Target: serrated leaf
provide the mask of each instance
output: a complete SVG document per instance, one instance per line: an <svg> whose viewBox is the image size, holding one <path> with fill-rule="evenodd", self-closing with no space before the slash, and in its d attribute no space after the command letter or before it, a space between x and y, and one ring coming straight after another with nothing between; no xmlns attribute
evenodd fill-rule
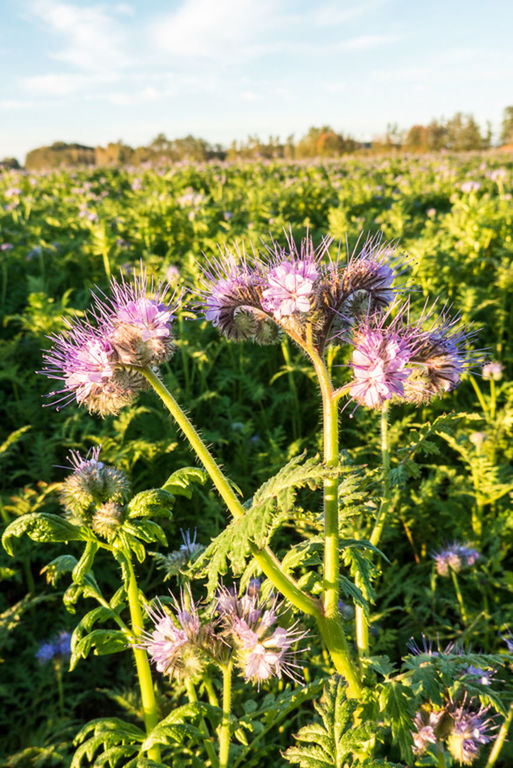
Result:
<svg viewBox="0 0 513 768"><path fill-rule="evenodd" d="M325 467L316 456L303 462L304 454L293 458L278 473L263 484L254 495L252 503L243 516L232 521L226 528L209 546L196 562L193 569L208 577L208 590L211 595L218 583L220 575L227 572L228 561L234 574L240 574L244 569L253 545L261 549L268 544L274 532L291 515L298 489L307 485L311 488L319 487L325 479L334 475L339 470Z"/></svg>
<svg viewBox="0 0 513 768"><path fill-rule="evenodd" d="M73 634L72 639L72 654L70 662L70 670L74 669L81 658L87 658L92 649L95 655L106 655L120 652L126 650L129 646L125 633L120 630L108 629L96 629L91 632L77 641L76 636L76 629Z"/></svg>
<svg viewBox="0 0 513 768"><path fill-rule="evenodd" d="M354 714L358 704L356 700L346 698L345 692L346 686L342 679L335 675L327 684L320 702L314 705L320 721L303 726L295 737L300 744L287 749L284 755L290 763L298 764L302 768L341 768L367 764L365 755L367 744L377 729L374 723L355 723ZM363 756L362 762L359 756Z"/></svg>
<svg viewBox="0 0 513 768"><path fill-rule="evenodd" d="M33 512L22 516L12 521L5 530L2 537L2 543L8 554L14 556L13 541L25 534L35 542L63 542L75 540L86 540L90 538L84 528L74 525L64 518L60 516L48 513Z"/></svg>

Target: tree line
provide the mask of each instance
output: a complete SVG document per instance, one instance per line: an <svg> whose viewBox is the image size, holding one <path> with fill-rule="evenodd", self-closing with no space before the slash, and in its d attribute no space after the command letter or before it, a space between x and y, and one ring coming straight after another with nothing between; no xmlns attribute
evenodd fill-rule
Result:
<svg viewBox="0 0 513 768"><path fill-rule="evenodd" d="M168 139L162 132L147 145L133 148L120 141L110 143L105 147L93 147L56 141L50 146L36 148L27 154L25 166L29 171L74 166L132 165L223 160L231 161L238 160L332 158L355 153L374 153L392 151L400 151L416 153L435 152L443 150L456 151L486 150L492 146L492 132L489 124L484 132L472 115L459 112L449 119L435 119L426 125L414 125L402 132L396 125L389 125L384 135L367 142L358 141L350 136L339 133L329 126L311 127L303 137L296 141L292 134L283 141L272 135L266 142L254 135L241 142L233 141L228 148L190 135L182 138ZM499 141L500 145L513 145L513 105L504 109ZM20 167L15 159L7 158L0 162L0 167L11 168Z"/></svg>

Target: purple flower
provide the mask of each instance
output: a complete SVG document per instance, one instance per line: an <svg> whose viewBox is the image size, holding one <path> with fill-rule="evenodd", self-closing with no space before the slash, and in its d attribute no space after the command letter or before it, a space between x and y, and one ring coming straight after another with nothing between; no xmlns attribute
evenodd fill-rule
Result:
<svg viewBox="0 0 513 768"><path fill-rule="evenodd" d="M54 638L41 643L35 655L40 664L45 664L54 659L59 660L69 658L71 655L71 634L68 632L63 630Z"/></svg>
<svg viewBox="0 0 513 768"><path fill-rule="evenodd" d="M120 365L143 367L149 365L157 365L167 361L171 358L173 351L171 328L176 306L170 307L167 298L170 285L160 283L155 286L153 281L149 282L145 271L141 270L140 276L134 276L132 282L128 282L122 277L120 282L114 279L110 282L111 296L102 298L94 295L95 307L105 337L116 353L117 361Z"/></svg>
<svg viewBox="0 0 513 768"><path fill-rule="evenodd" d="M116 367L114 349L102 332L87 321L82 321L77 318L72 322L66 319L67 331L49 337L54 343L53 347L43 355L45 366L41 372L50 378L63 380L64 386L59 390L49 393L48 397L60 396L54 403L58 409L74 400L80 405L84 404L92 412L96 412L103 416L109 414L116 414L126 405L132 403L138 392L144 385L144 378L138 373Z"/></svg>
<svg viewBox="0 0 513 768"><path fill-rule="evenodd" d="M238 340L256 338L260 328L266 321L261 305L261 276L253 258L249 259L244 251L234 248L233 252L227 251L218 258L210 260L202 270L200 300L207 320L222 333L230 339Z"/></svg>
<svg viewBox="0 0 513 768"><path fill-rule="evenodd" d="M214 634L214 628L210 622L202 623L198 609L189 592L182 593L180 602L173 598L174 614L168 613L157 599L153 607L146 609L153 626L152 630L143 632L141 641L135 647L144 648L160 673L183 678L197 675L201 670L207 657L214 658L223 644Z"/></svg>
<svg viewBox="0 0 513 768"><path fill-rule="evenodd" d="M478 756L482 745L486 744L491 740L490 729L492 718L487 717L490 707L480 707L477 711L464 701L460 706L454 705L448 710L453 723L447 741L448 748L452 757L463 765L471 765Z"/></svg>
<svg viewBox="0 0 513 768"><path fill-rule="evenodd" d="M475 549L471 547L457 543L454 543L439 551L432 554L438 574L445 577L448 576L451 570L457 573L461 571L464 566L472 567L480 557L480 553Z"/></svg>
<svg viewBox="0 0 513 768"><path fill-rule="evenodd" d="M265 310L271 312L277 320L298 313L307 314L313 306L314 296L314 283L319 273L314 261L290 261L284 260L269 271L265 278L265 287L262 292L262 305Z"/></svg>
<svg viewBox="0 0 513 768"><path fill-rule="evenodd" d="M513 654L513 634L509 628L508 626L506 629L507 634L505 635L500 635L506 644L506 645L508 652Z"/></svg>
<svg viewBox="0 0 513 768"><path fill-rule="evenodd" d="M437 732L441 721L445 713L444 709L436 711L423 707L416 713L414 720L415 731L412 732L414 746L413 750L416 755L423 754L430 744L437 744L439 737Z"/></svg>
<svg viewBox="0 0 513 768"><path fill-rule="evenodd" d="M411 654L416 656L425 655L435 658L443 654L451 654L456 652L456 646L454 642L449 643L442 649L439 644L438 639L436 649L433 640L429 639L423 634L422 637L422 647L412 638L405 644Z"/></svg>
<svg viewBox="0 0 513 768"><path fill-rule="evenodd" d="M502 377L504 366L499 362L495 361L491 361L482 367L482 378L485 380L490 380L499 381Z"/></svg>
<svg viewBox="0 0 513 768"><path fill-rule="evenodd" d="M470 180L465 182L460 185L460 190L465 193L470 193L479 191L482 186L480 182Z"/></svg>
<svg viewBox="0 0 513 768"><path fill-rule="evenodd" d="M478 679L477 680L480 684L486 686L490 686L493 681L493 677L496 671L492 669L486 669L472 665L467 666L464 671L467 675Z"/></svg>
<svg viewBox="0 0 513 768"><path fill-rule="evenodd" d="M239 598L235 591L223 587L217 593L217 612L224 627L226 635L233 641L236 651L236 657L246 680L260 683L274 676L280 678L285 674L295 680L300 679L297 671L298 665L293 661L297 651L292 650L293 645L306 636L306 632L299 630L297 622L287 628L278 625L282 606L276 599L266 602L260 598L258 590L251 588Z"/></svg>
<svg viewBox="0 0 513 768"><path fill-rule="evenodd" d="M425 311L419 321L411 328L410 337L415 339L415 348L412 352L411 361L414 365L414 369L405 389L405 396L408 401L417 404L428 402L433 397L451 391L459 384L463 373L474 363L474 359L468 355L465 349L468 342L474 335L474 331L460 328L460 317L449 318L443 310L439 316L434 316L434 306ZM431 328L423 331L423 324L431 319Z"/></svg>
<svg viewBox="0 0 513 768"><path fill-rule="evenodd" d="M350 385L349 393L359 404L379 410L384 403L395 395L400 397L404 396L404 385L411 372L411 368L406 367L411 357L411 347L397 330L393 323L389 328L379 322L367 319L354 333L354 349L351 362L354 378Z"/></svg>
<svg viewBox="0 0 513 768"><path fill-rule="evenodd" d="M13 244L9 243L4 243L0 245L0 249L1 251L5 251L13 249Z"/></svg>

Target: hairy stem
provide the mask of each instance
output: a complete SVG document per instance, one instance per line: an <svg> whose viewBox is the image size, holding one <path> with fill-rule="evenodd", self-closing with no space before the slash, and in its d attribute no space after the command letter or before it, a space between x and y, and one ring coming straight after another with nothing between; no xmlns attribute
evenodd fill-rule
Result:
<svg viewBox="0 0 513 768"><path fill-rule="evenodd" d="M485 416L488 416L488 409L482 393L480 388L475 379L474 376L470 375L469 378L477 396L482 409Z"/></svg>
<svg viewBox="0 0 513 768"><path fill-rule="evenodd" d="M139 682L145 727L148 735L158 723L158 716L151 672L145 649L133 647L134 654ZM127 589L128 600L131 619L132 632L136 641L143 629L143 620L138 591L137 583L129 552L124 551L129 575ZM160 749L157 745L148 750L149 758L160 763Z"/></svg>
<svg viewBox="0 0 513 768"><path fill-rule="evenodd" d="M230 736L231 700L232 672L232 661L222 667L223 679L223 690L222 705L223 715L219 733L219 768L227 768L229 764Z"/></svg>
<svg viewBox="0 0 513 768"><path fill-rule="evenodd" d="M189 442L194 451L207 471L220 495L234 518L238 518L244 515L244 510L229 481L225 476L190 420L161 380L149 369L142 369L141 371L158 394ZM320 614L320 610L318 602L301 590L293 579L282 571L281 563L268 548L260 549L253 544L251 550L253 556L261 569L283 595L296 607L309 615L316 616Z"/></svg>
<svg viewBox="0 0 513 768"><path fill-rule="evenodd" d="M352 661L345 636L339 608L339 582L340 574L339 545L338 488L338 476L324 480L324 531L325 541L324 550L323 611L322 619L318 619L319 629L337 670L347 678L350 696L358 697L362 691L358 673ZM336 399L333 398L333 387L325 365L312 344L308 349L308 353L313 363L319 383L323 406L324 463L329 467L336 467L339 459L338 409Z"/></svg>

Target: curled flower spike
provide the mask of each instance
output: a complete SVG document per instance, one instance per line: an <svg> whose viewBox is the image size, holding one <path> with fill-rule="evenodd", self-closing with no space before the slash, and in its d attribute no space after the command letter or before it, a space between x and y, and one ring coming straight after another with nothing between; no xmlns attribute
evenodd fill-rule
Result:
<svg viewBox="0 0 513 768"><path fill-rule="evenodd" d="M115 278L110 281L110 297L94 295L95 309L106 338L116 353L118 365L143 367L150 365L158 365L169 360L173 353L171 326L177 306L174 293L171 299L172 306L166 301L170 285L160 283L155 285L153 279L149 281L145 271L141 270L140 274L134 277L132 282L128 282L122 277L119 283Z"/></svg>
<svg viewBox="0 0 513 768"><path fill-rule="evenodd" d="M94 308L84 320L66 321L67 331L49 337L54 346L42 356L46 365L40 372L51 378L63 380L63 388L50 393L58 410L73 400L102 416L115 415L124 407L132 403L141 391L148 388L148 384L138 367L157 365L169 359L172 353L171 326L174 310L166 304L168 287L148 281L146 274L143 270L140 276L134 278L135 283L128 283L122 278L121 282L111 280L112 298L93 294ZM153 298L148 298L147 293L153 294Z"/></svg>
<svg viewBox="0 0 513 768"><path fill-rule="evenodd" d="M231 639L235 647L237 660L243 671L245 679L258 684L274 676L280 678L286 675L299 682L298 666L293 660L298 651L292 650L292 646L308 634L298 629L298 622L287 628L277 625L281 612L282 604L275 599L269 602L261 600L255 585L239 598L234 590L230 590L224 587L218 591L216 608L225 630L226 637Z"/></svg>
<svg viewBox="0 0 513 768"><path fill-rule="evenodd" d="M464 566L470 567L474 565L480 557L480 553L475 549L471 547L457 543L454 543L439 551L432 554L438 574L445 577L449 575L451 570L457 573L461 571Z"/></svg>
<svg viewBox="0 0 513 768"><path fill-rule="evenodd" d="M69 460L73 471L62 483L59 494L61 502L69 514L76 517L82 522L90 523L96 507L106 503L122 504L129 499L131 487L128 477L123 471L99 461L100 447L96 447L89 450L84 459L76 449L70 452Z"/></svg>

